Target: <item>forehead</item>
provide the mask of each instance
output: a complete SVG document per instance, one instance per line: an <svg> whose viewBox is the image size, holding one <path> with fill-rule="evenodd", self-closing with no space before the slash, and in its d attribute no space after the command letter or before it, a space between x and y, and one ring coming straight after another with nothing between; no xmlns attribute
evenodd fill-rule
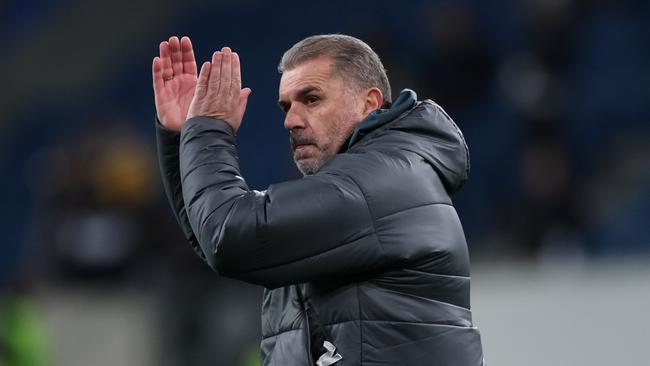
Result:
<svg viewBox="0 0 650 366"><path fill-rule="evenodd" d="M330 58L323 57L307 61L283 73L280 80L279 93L281 100L292 98L293 94L308 86L314 86L322 89L333 80L331 69L333 62Z"/></svg>

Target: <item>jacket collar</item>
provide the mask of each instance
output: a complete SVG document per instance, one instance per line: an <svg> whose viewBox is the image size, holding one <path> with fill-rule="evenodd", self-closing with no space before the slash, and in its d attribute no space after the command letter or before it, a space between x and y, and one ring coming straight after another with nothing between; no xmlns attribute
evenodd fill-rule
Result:
<svg viewBox="0 0 650 366"><path fill-rule="evenodd" d="M378 109L370 113L355 129L352 134L343 145L341 151L345 151L360 140L370 132L387 123L393 120L405 112L413 108L417 102L417 95L413 90L407 89L403 89L396 99L392 102L388 109Z"/></svg>

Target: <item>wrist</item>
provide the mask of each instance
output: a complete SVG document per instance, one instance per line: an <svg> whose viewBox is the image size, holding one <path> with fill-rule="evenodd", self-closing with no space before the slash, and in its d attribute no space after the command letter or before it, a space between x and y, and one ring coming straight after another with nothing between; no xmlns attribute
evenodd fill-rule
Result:
<svg viewBox="0 0 650 366"><path fill-rule="evenodd" d="M173 133L180 133L180 127L178 128L173 128L169 127L162 123L158 117L156 117L156 124L160 129Z"/></svg>
<svg viewBox="0 0 650 366"><path fill-rule="evenodd" d="M222 119L210 116L194 116L189 118L183 126L181 133L185 132L190 129L197 128L197 127L202 130L206 128L210 129L219 130L220 132L235 136L236 131L231 124L226 121Z"/></svg>

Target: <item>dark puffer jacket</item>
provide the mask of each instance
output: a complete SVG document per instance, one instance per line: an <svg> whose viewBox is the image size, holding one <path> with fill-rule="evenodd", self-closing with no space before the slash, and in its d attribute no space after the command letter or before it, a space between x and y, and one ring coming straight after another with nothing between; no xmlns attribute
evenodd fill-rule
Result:
<svg viewBox="0 0 650 366"><path fill-rule="evenodd" d="M165 188L182 228L197 254L221 275L264 286L261 353L263 366L312 365L316 364L341 366L414 365L483 365L483 356L479 332L471 322L469 260L462 226L449 196L467 180L469 168L468 152L461 132L445 112L432 101L416 102L415 92L403 91L389 110L376 111L360 124L343 148L314 175L274 185L262 192L250 190L240 173L234 135L227 123L206 117L191 118L184 126L180 136L158 126L159 155ZM324 353L331 344L337 348Z"/></svg>

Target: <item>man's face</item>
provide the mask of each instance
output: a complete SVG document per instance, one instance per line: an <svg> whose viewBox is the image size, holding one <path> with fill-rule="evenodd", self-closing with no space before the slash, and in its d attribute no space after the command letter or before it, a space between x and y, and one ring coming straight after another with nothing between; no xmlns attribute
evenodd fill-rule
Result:
<svg viewBox="0 0 650 366"><path fill-rule="evenodd" d="M279 105L286 114L284 125L289 131L294 160L299 170L305 175L313 174L331 157L335 155L359 122L363 119L363 102L352 92L347 89L345 83L341 77L331 74L332 60L324 57L305 62L292 69L286 71L282 74L279 90Z"/></svg>

